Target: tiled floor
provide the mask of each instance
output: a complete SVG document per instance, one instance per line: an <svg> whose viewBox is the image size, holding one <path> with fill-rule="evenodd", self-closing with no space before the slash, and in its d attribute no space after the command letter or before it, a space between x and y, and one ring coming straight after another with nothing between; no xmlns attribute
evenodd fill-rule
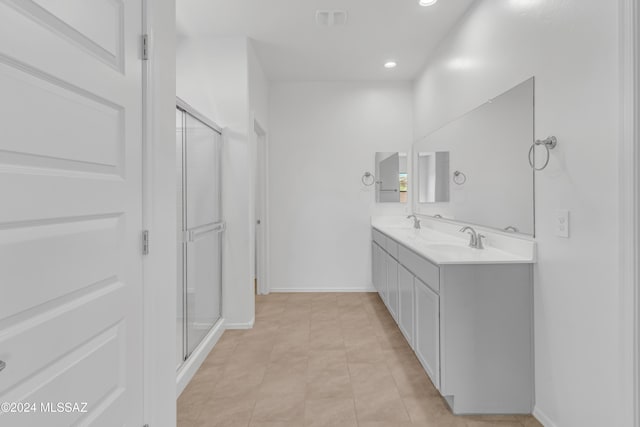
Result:
<svg viewBox="0 0 640 427"><path fill-rule="evenodd" d="M343 427L407 427L412 426L435 427L528 427L541 426L534 418L525 416L460 417L452 415L428 378L377 294L324 294L274 294L256 297L256 323L254 329L245 331L226 331L193 380L178 400L178 427L301 427L320 426Z"/></svg>

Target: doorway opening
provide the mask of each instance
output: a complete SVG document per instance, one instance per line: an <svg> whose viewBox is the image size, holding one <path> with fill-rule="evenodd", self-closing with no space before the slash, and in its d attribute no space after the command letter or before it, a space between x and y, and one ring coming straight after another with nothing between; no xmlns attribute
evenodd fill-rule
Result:
<svg viewBox="0 0 640 427"><path fill-rule="evenodd" d="M256 157L254 173L254 216L255 220L254 263L254 291L256 295L264 295L269 293L269 287L267 282L268 248L268 212L267 208L268 180L268 156L267 133L258 121L254 120L255 153Z"/></svg>

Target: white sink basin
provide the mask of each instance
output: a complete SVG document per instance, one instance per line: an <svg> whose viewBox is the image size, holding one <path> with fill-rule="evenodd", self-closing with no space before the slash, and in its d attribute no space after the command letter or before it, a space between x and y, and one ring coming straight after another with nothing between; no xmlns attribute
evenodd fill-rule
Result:
<svg viewBox="0 0 640 427"><path fill-rule="evenodd" d="M423 245L425 249L436 251L441 254L447 256L468 255L475 250L465 245L453 243L431 243Z"/></svg>

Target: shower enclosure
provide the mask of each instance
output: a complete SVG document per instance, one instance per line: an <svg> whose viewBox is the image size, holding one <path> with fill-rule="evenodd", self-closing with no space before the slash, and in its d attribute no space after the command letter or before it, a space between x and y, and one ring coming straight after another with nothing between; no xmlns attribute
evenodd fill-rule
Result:
<svg viewBox="0 0 640 427"><path fill-rule="evenodd" d="M207 335L221 317L222 281L222 234L226 225L222 219L221 198L221 131L214 123L199 114L178 98L176 114L176 128L178 232L177 256L178 260L177 289L177 369L181 367Z"/></svg>

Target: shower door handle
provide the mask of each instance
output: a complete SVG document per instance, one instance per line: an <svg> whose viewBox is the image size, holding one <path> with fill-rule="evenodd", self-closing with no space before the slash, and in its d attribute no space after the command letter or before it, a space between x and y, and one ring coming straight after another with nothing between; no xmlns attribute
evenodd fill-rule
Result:
<svg viewBox="0 0 640 427"><path fill-rule="evenodd" d="M226 228L226 224L222 222L213 223L202 226L186 231L185 240L188 242L192 242L207 234L214 232L218 233L223 232Z"/></svg>

